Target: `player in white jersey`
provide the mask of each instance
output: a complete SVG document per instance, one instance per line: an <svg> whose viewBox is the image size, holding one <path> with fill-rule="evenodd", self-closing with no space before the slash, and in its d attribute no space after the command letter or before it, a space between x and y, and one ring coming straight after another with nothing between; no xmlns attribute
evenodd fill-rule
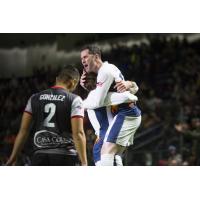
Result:
<svg viewBox="0 0 200 200"><path fill-rule="evenodd" d="M95 131L96 136L97 134L97 139L93 147L93 159L96 166L100 165L100 161L101 149L105 135L106 132L114 117L112 111L111 113L112 108L108 105L112 104L116 104L116 101L118 101L118 98L122 99L122 103L127 101L127 97L129 101L130 100L125 93L116 93L118 94L109 93L107 97L105 102L105 106L107 105L107 107L102 107L94 110L87 109L89 119ZM96 79L97 75L93 73L86 74L86 73L83 69L83 73L80 80L80 84L83 88L89 92L90 91L96 88ZM121 82L116 84L115 87L117 87L117 92L122 92L127 90L128 87L134 95L138 90L138 85L134 82L127 81L123 81ZM122 160L121 156L117 155L115 155L115 165L120 166L122 165ZM137 96L132 96L133 100L137 100ZM92 95L92 92L89 94Z"/></svg>
<svg viewBox="0 0 200 200"><path fill-rule="evenodd" d="M89 119L94 129L98 139L97 140L94 145L93 150L93 158L96 166L100 165L100 158L101 150L106 132L108 128L111 124L114 117L113 113L112 112L112 108L110 105L116 104L116 102L120 102L118 100L118 96L122 101L123 102L127 102L131 100L137 100L137 97L135 96L131 99L124 93L120 93L114 94L113 92L109 92L109 93L105 101L104 107L98 108L93 110L89 109L87 109ZM121 155L115 155L115 164L119 166L120 165L122 165L122 162ZM89 94L92 95L93 91Z"/></svg>
<svg viewBox="0 0 200 200"><path fill-rule="evenodd" d="M121 154L125 149L125 148L133 143L133 137L135 133L141 122L141 112L138 107L134 104L134 100L129 96L132 95L128 92L123 93L131 98L129 100L130 103L124 103L124 96L115 99L118 106L118 110L112 122L108 127L103 143L101 154L101 165L114 165L114 156L117 154ZM103 63L101 59L101 53L98 47L93 46L89 46L84 48L81 52L81 60L85 70L87 73L92 72L97 73L97 85L96 89L92 91L84 102L84 107L88 109L95 109L100 108L105 106L106 99L110 94L110 99L114 99L118 93L108 93L113 83L118 82L119 85L124 79L119 69L115 66L106 62Z"/></svg>
<svg viewBox="0 0 200 200"><path fill-rule="evenodd" d="M94 129L97 136L97 139L93 147L93 159L96 166L100 165L101 150L106 132L114 117L113 113L110 111L113 110L109 105L115 105L119 103L119 99L121 99L121 103L124 103L129 101L130 100L130 96L126 93L118 93L114 94L109 92L106 99L103 105L108 107L103 107L92 110L91 109L87 109L88 115L90 122ZM94 73L86 73L83 69L83 73L80 80L80 84L83 88L89 92L90 91L96 88L96 79L97 75ZM117 87L117 92L123 92L129 89L133 95L134 94L138 91L139 88L135 82L127 81L123 81L116 83L116 84L113 89ZM123 165L121 155L115 155L115 165L119 166ZM131 101L137 101L137 97L135 96L131 96ZM94 97L92 91L90 94L91 98L90 99Z"/></svg>

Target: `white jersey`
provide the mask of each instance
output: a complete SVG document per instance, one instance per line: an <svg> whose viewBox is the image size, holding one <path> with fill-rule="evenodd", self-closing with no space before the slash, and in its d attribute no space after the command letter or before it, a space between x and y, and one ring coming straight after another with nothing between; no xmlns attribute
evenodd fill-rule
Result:
<svg viewBox="0 0 200 200"><path fill-rule="evenodd" d="M88 96L83 102L83 107L87 109L89 119L94 129L96 134L99 138L98 142L94 145L93 152L93 158L96 163L100 161L101 157L101 148L104 142L110 142L119 144L123 146L129 146L133 141L133 137L135 132L139 126L141 119L140 112L136 105L134 108L128 107L128 103L122 113L114 117L111 111L111 105L119 105L124 106L123 102L124 103L133 102L139 99L134 95L137 91L139 87L134 87L132 94L128 91L121 93L113 92L109 92L111 86L114 82L118 82L124 80L124 78L119 69L114 65L104 62L98 72L96 89L91 91Z"/></svg>
<svg viewBox="0 0 200 200"><path fill-rule="evenodd" d="M97 82L96 89L92 90L84 101L83 104L84 108L89 109L95 109L101 107L112 105L115 105L123 103L136 101L139 99L128 91L127 91L123 93L109 92L110 87L114 81L117 82L124 80L124 78L120 70L114 65L107 62L104 62L101 68L99 69L97 77Z"/></svg>

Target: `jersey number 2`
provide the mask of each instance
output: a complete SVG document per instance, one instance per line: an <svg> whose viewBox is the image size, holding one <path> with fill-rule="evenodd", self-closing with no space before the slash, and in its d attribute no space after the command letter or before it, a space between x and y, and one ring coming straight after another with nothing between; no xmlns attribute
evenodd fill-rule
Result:
<svg viewBox="0 0 200 200"><path fill-rule="evenodd" d="M47 113L49 113L47 117L45 118L44 122L44 126L49 127L55 127L55 123L51 122L50 121L54 115L56 110L56 105L53 103L48 103L50 104L46 104L44 108L44 112Z"/></svg>

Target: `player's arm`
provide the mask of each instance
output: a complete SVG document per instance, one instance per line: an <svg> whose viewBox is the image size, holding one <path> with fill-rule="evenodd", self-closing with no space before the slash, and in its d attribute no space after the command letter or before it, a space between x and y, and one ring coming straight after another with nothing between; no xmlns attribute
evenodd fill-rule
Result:
<svg viewBox="0 0 200 200"><path fill-rule="evenodd" d="M117 92L122 92L129 91L133 94L136 94L139 89L139 88L136 83L137 82L130 81L126 81L122 80L122 81L117 82L115 86L113 87L117 89Z"/></svg>
<svg viewBox="0 0 200 200"><path fill-rule="evenodd" d="M18 156L21 151L28 136L30 124L32 119L32 115L26 112L24 112L22 118L20 129L16 138L13 149L11 155L6 164L7 165L15 165Z"/></svg>
<svg viewBox="0 0 200 200"><path fill-rule="evenodd" d="M138 101L138 97L132 94L128 91L120 93L116 92L108 92L108 93L104 101L103 106L117 105L120 104L125 103L134 102ZM91 109L93 108L89 108L93 105L91 104L96 101L96 97L95 92L94 90L89 93L88 98L89 99L91 103L87 105L88 107L87 109ZM85 104L84 105L85 107Z"/></svg>
<svg viewBox="0 0 200 200"><path fill-rule="evenodd" d="M86 139L84 131L83 124L84 111L82 99L80 97L76 97L78 98L75 98L72 104L71 117L71 119L72 135L75 146L76 149L82 165L86 165L88 164L87 162L86 145Z"/></svg>
<svg viewBox="0 0 200 200"><path fill-rule="evenodd" d="M81 165L84 166L88 164L87 162L86 145L86 139L85 134L83 128L83 118L79 117L76 117L71 119L72 130L72 134L75 146L78 153L79 159L80 157Z"/></svg>
<svg viewBox="0 0 200 200"><path fill-rule="evenodd" d="M101 72L97 77L97 82L96 89L92 90L89 94L88 96L84 101L84 108L89 109L95 109L104 106L104 102L107 95L109 89L114 79L113 75L109 72L111 71L104 71L106 70L102 71Z"/></svg>
<svg viewBox="0 0 200 200"><path fill-rule="evenodd" d="M121 93L115 92L109 92L105 100L104 104L105 106L116 105L120 104L125 103L135 102L138 101L138 97L134 95L128 91L126 91Z"/></svg>

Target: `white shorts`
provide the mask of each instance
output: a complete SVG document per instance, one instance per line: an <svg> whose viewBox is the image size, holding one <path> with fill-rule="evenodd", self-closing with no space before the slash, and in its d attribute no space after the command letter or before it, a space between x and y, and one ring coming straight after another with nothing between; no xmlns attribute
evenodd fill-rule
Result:
<svg viewBox="0 0 200 200"><path fill-rule="evenodd" d="M106 133L104 140L104 142L109 142L118 144L125 147L129 146L133 144L134 136L136 131L139 127L141 123L141 116L136 117L130 116L120 115L116 115L113 120L113 121L110 125Z"/></svg>

